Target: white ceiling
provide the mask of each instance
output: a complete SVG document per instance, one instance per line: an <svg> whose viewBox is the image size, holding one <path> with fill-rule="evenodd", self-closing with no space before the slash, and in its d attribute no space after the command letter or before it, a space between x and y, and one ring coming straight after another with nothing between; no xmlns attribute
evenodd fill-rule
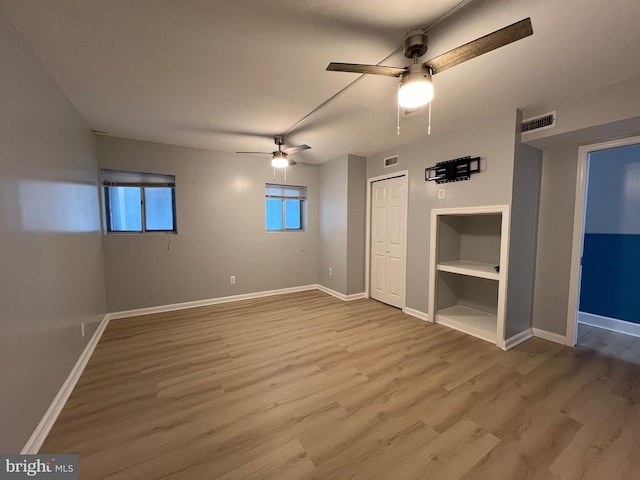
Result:
<svg viewBox="0 0 640 480"><path fill-rule="evenodd" d="M639 0L481 0L461 2L453 0L153 0L0 0L0 7L91 128L117 136L233 152L239 150L271 151L274 147L272 137L285 132L356 78L355 74L324 71L330 61L377 64L400 47L403 34L416 27L428 27L449 12L448 16L429 31L429 49L424 60L526 17L532 18L534 35L434 76L433 133L449 130L508 110L533 108L640 75L640 4ZM294 156L299 162L320 163L346 153L367 155L426 137L426 113L420 112L401 118L401 136L396 136L396 79L368 75L287 133L287 144L308 143L313 149ZM385 61L385 65L404 66L408 62L400 52Z"/></svg>

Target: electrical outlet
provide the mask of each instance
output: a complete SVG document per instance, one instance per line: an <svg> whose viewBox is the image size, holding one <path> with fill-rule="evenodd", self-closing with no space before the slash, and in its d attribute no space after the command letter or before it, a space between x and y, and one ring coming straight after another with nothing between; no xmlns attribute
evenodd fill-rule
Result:
<svg viewBox="0 0 640 480"><path fill-rule="evenodd" d="M236 282L236 278L233 274L231 277L230 275L230 284L235 284Z"/></svg>
<svg viewBox="0 0 640 480"><path fill-rule="evenodd" d="M83 321L81 324L81 335L83 339L85 336L85 324Z"/></svg>
<svg viewBox="0 0 640 480"><path fill-rule="evenodd" d="M446 195L446 190L444 188L440 188L439 190L438 188L438 199L444 199Z"/></svg>
<svg viewBox="0 0 640 480"><path fill-rule="evenodd" d="M329 267L329 275L332 276L332 269L333 268Z"/></svg>

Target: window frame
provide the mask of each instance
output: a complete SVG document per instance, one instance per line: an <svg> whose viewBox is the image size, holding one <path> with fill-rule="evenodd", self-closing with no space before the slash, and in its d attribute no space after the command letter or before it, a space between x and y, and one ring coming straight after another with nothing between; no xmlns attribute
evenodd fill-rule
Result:
<svg viewBox="0 0 640 480"><path fill-rule="evenodd" d="M306 231L306 224L307 188L306 186L284 185L286 184L265 183L265 228L267 233L290 232L302 232ZM276 199L280 200L281 213L282 217L282 228L278 229L269 229L267 221L268 210L266 202L271 199ZM286 228L286 200L299 200L299 212L300 228ZM296 190L299 194L296 196L287 195L284 193L281 195L274 195L269 193L269 188L275 188L279 189L283 192L287 190Z"/></svg>
<svg viewBox="0 0 640 480"><path fill-rule="evenodd" d="M102 185L102 195L104 207L104 230L106 234L120 234L129 235L152 234L177 234L177 214L175 184L175 176L166 174L160 174L118 170L101 169ZM140 195L140 208L141 230L115 230L111 228L112 222L112 212L110 194L111 187L138 188ZM169 188L171 192L171 204L173 229L161 230L155 229L151 230L147 228L147 218L145 192L149 188ZM130 176L133 180L127 180L127 176Z"/></svg>

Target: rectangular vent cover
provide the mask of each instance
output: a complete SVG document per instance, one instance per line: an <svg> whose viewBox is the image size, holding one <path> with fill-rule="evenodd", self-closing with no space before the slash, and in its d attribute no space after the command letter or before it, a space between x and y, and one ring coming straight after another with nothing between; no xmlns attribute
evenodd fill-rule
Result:
<svg viewBox="0 0 640 480"><path fill-rule="evenodd" d="M556 112L554 111L549 113L535 117L529 119L523 120L522 127L522 132L523 134L541 130L555 127L556 123Z"/></svg>
<svg viewBox="0 0 640 480"><path fill-rule="evenodd" d="M397 165L399 164L399 157L400 156L396 155L394 156L388 157L384 159L384 166L385 168Z"/></svg>

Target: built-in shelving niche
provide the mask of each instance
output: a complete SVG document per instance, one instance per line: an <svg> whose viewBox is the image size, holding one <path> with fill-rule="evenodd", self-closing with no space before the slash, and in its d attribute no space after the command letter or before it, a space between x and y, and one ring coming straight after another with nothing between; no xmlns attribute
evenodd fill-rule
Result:
<svg viewBox="0 0 640 480"><path fill-rule="evenodd" d="M432 211L431 234L431 278L429 296L429 316L436 322L493 343L504 349L506 281L509 219L507 206L460 209L437 209Z"/></svg>

